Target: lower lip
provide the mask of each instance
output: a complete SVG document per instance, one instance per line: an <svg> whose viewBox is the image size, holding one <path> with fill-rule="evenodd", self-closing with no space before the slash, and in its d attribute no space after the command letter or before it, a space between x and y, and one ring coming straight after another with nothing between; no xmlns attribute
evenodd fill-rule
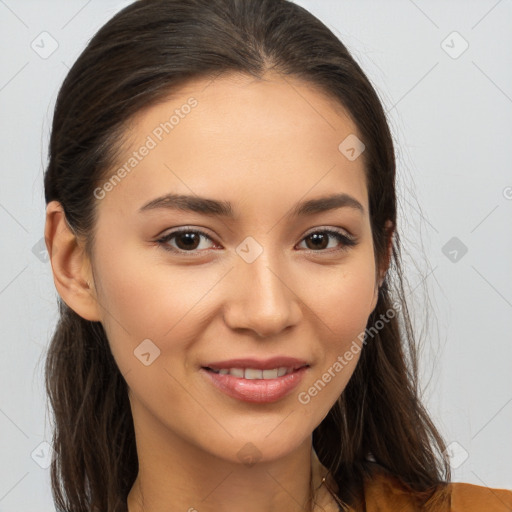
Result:
<svg viewBox="0 0 512 512"><path fill-rule="evenodd" d="M276 401L286 396L300 383L309 367L302 367L289 374L272 379L247 379L241 378L228 374L219 374L201 367L200 372L206 376L210 381L215 386L226 394L234 398L247 402L268 403Z"/></svg>

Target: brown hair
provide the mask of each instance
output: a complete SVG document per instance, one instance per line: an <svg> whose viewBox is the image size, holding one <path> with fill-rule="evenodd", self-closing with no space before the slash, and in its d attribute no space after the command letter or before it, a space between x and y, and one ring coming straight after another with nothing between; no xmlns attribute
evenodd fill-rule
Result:
<svg viewBox="0 0 512 512"><path fill-rule="evenodd" d="M314 84L345 108L358 128L365 145L364 158L375 259L379 269L387 262L388 220L396 227L395 162L393 142L381 103L371 83L345 47L325 25L303 8L287 0L139 0L120 11L96 33L70 70L57 96L49 149L49 160L44 179L46 204L54 199L62 204L69 226L85 240L87 254L92 254L96 209L93 191L113 170L126 126L136 113L169 97L171 92L193 78L213 78L227 72L240 72L260 78L270 70ZM422 496L451 478L444 442L419 399L416 346L404 294L399 234L393 230L391 262L379 292L378 304L368 319L368 329L399 304L399 311L365 344L355 370L343 393L313 434L313 444L321 462L326 465L340 486L340 499L360 511L364 478L372 475L374 466L382 467ZM133 422L125 381L114 360L102 324L82 319L59 298L60 317L48 351L45 370L46 388L54 415L53 446L56 456L51 466L52 495L58 508L69 512L126 510L126 499L138 472Z"/></svg>

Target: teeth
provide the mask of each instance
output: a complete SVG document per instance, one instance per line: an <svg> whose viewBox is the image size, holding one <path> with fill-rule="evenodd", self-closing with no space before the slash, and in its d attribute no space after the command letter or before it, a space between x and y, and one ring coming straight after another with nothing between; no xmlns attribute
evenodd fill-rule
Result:
<svg viewBox="0 0 512 512"><path fill-rule="evenodd" d="M285 375L287 372L287 368L285 367L281 367L279 368L278 369L278 377Z"/></svg>
<svg viewBox="0 0 512 512"><path fill-rule="evenodd" d="M277 378L278 376L278 369L270 369L266 370L263 370L262 373L262 378L267 379Z"/></svg>
<svg viewBox="0 0 512 512"><path fill-rule="evenodd" d="M289 374L293 372L293 368L279 367L280 368L268 369L265 370L249 368L244 369L240 368L232 368L228 369L212 370L216 373L224 375L229 374L239 378L244 378L249 380L258 379L273 379Z"/></svg>
<svg viewBox="0 0 512 512"><path fill-rule="evenodd" d="M245 371L244 378L247 379L262 379L263 377L263 371L261 370L246 368Z"/></svg>
<svg viewBox="0 0 512 512"><path fill-rule="evenodd" d="M233 369L229 369L229 373L234 376L242 378L244 377L244 370L239 368L231 368Z"/></svg>

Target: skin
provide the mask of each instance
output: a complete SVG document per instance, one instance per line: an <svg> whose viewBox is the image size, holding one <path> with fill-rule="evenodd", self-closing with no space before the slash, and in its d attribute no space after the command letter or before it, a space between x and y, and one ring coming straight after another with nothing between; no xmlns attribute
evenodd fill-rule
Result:
<svg viewBox="0 0 512 512"><path fill-rule="evenodd" d="M166 102L140 112L130 125L120 167L170 113L193 97L199 102L126 177L98 202L98 219L92 259L87 258L82 243L67 229L59 202L48 204L45 234L57 290L65 302L85 319L103 322L115 360L128 385L139 459L139 474L128 498L129 511L268 512L304 510L309 491L312 434L344 389L360 357L358 352L307 405L299 402L297 394L310 388L357 340L377 302L379 283L386 269L376 276L363 157L350 161L337 148L349 134L361 135L341 106L315 88L294 79L267 74L262 81L243 75L224 75L214 80L193 80ZM276 355L288 355L306 360L311 366L297 390L273 404L249 403L229 397L210 384L198 371L206 362L241 357L267 358ZM237 216L235 220L216 218L197 213L160 209L141 213L137 210L150 200L170 192L197 195L231 202ZM296 202L336 193L348 193L364 206L364 214L352 208L342 208L297 219L286 217ZM197 257L169 252L154 240L182 226L203 230L208 236L192 247ZM340 251L344 244L331 235L318 250L306 235L329 228L358 237L358 244ZM260 256L248 264L235 250L250 235L264 249ZM146 367L133 352L147 338L160 349L160 355ZM248 442L259 451L260 461L250 466L240 461L239 452ZM178 237L166 243L176 249L188 250Z"/></svg>

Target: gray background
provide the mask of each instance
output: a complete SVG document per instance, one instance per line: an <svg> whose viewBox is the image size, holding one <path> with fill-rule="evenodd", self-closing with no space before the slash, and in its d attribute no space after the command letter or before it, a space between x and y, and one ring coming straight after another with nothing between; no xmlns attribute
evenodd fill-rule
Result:
<svg viewBox="0 0 512 512"><path fill-rule="evenodd" d="M506 0L456 1L397 0L389 1L297 0L336 32L371 79L385 106L396 145L400 201L398 226L404 245L409 297L418 336L423 338L421 369L424 401L450 448L454 480L495 487L512 488L512 335L512 221L512 3ZM118 10L132 2L116 0L70 0L52 1L0 0L0 138L1 142L0 229L1 251L0 284L1 353L0 362L0 512L26 510L54 510L49 487L49 469L51 432L43 384L43 365L46 348L57 318L56 295L49 263L42 242L45 210L42 179L53 106L61 82L90 37Z"/></svg>

